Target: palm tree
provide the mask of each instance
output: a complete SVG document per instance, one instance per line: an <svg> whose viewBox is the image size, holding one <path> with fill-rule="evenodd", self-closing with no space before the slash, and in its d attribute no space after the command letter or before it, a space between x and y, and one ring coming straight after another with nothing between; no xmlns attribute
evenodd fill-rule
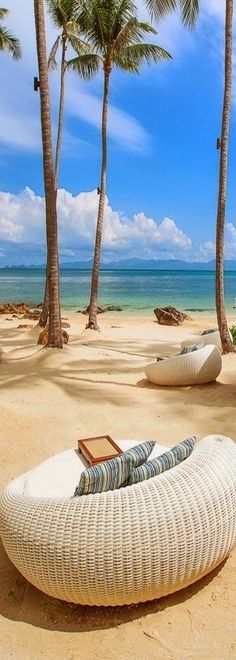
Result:
<svg viewBox="0 0 236 660"><path fill-rule="evenodd" d="M220 146L219 180L217 214L216 243L216 306L218 323L221 339L223 353L234 352L235 348L231 341L227 323L224 298L224 241L225 221L228 169L228 159L229 137L231 107L232 89L232 68L233 46L233 0L226 0L225 21L225 59L224 90Z"/></svg>
<svg viewBox="0 0 236 660"><path fill-rule="evenodd" d="M0 8L0 50L8 51L12 58L16 60L20 59L22 55L21 48L19 40L12 35L1 23L9 13L9 10L5 8Z"/></svg>
<svg viewBox="0 0 236 660"><path fill-rule="evenodd" d="M109 97L110 77L114 67L130 73L139 73L141 65L145 63L158 62L164 59L170 59L170 55L158 45L144 43L143 40L146 33L156 34L156 30L150 24L138 21L136 10L133 0L84 0L78 18L80 29L88 39L94 51L94 66L103 68L103 95L102 118L102 146L101 175L95 245L94 253L89 310L89 316L87 327L98 331L97 318L97 302L102 234L105 209L107 174L107 136ZM81 73L81 59L77 58L67 64L74 70Z"/></svg>
<svg viewBox="0 0 236 660"><path fill-rule="evenodd" d="M46 0L49 13L55 26L60 29L60 33L52 47L49 57L48 63L49 69L54 70L57 68L56 58L59 47L61 47L60 94L56 148L54 172L55 182L55 188L57 191L60 164L60 160L62 140L65 92L65 76L67 68L66 55L68 46L71 46L76 52L77 59L82 58L80 75L84 78L89 79L97 69L93 67L93 58L89 57L90 47L79 37L79 27L76 18L76 13L78 13L78 0ZM39 321L39 327L45 327L48 319L49 300L48 283L48 269L46 269L46 275L43 305ZM88 54L88 58L83 56Z"/></svg>
<svg viewBox="0 0 236 660"><path fill-rule="evenodd" d="M46 0L49 14L55 27L59 29L60 33L52 47L48 61L49 69L54 70L57 68L56 56L59 48L61 47L60 87L60 95L58 119L58 124L56 148L55 163L55 188L57 188L58 182L60 162L60 155L62 140L65 90L65 75L67 66L66 61L66 55L68 46L72 46L72 49L88 51L88 46L79 37L79 27L75 17L78 10L78 0Z"/></svg>
<svg viewBox="0 0 236 660"><path fill-rule="evenodd" d="M60 299L59 280L59 264L58 253L57 228L56 191L55 192L53 163L52 144L51 117L48 74L48 68L46 46L45 21L44 10L44 0L34 0L35 24L40 86L41 126L42 135L43 155L44 180L46 211L47 262L49 285L49 321L48 346L53 347L62 348Z"/></svg>

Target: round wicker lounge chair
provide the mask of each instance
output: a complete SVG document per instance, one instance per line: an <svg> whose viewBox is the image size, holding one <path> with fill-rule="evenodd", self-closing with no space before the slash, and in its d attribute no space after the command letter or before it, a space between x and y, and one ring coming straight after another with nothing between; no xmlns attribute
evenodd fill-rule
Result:
<svg viewBox="0 0 236 660"><path fill-rule="evenodd" d="M222 347L221 343L220 334L218 330L217 330L213 332L205 335L197 334L192 335L191 337L185 340L181 343L181 349L189 346L194 344L198 344L200 343L204 345L209 345L209 344L217 346L221 353Z"/></svg>
<svg viewBox="0 0 236 660"><path fill-rule="evenodd" d="M186 386L205 383L213 381L218 377L222 367L222 360L221 355L217 347L213 345L208 345L193 352L168 358L157 362L152 363L146 366L145 371L148 380L156 385L171 386Z"/></svg>
<svg viewBox="0 0 236 660"><path fill-rule="evenodd" d="M27 580L44 592L54 597L76 603L94 605L124 605L158 598L181 589L201 578L219 564L229 553L236 543L236 445L228 437L208 436L197 445L188 459L172 469L141 483L100 494L77 497L71 497L83 467L82 460L75 450L70 450L51 458L36 469L21 476L9 484L0 500L0 528L3 544L10 559ZM153 451L155 455L162 453L163 449L157 446ZM127 443L121 443L122 448L127 448Z"/></svg>
<svg viewBox="0 0 236 660"><path fill-rule="evenodd" d="M222 346L220 336L220 334L218 330L213 331L215 332L208 332L210 333L204 335L200 334L201 335L197 334L193 335L188 339L184 340L181 344L181 349L189 346L194 344L198 344L200 343L206 345L212 344L213 345L217 346L221 353L222 351ZM230 330L229 333L232 341L232 336Z"/></svg>

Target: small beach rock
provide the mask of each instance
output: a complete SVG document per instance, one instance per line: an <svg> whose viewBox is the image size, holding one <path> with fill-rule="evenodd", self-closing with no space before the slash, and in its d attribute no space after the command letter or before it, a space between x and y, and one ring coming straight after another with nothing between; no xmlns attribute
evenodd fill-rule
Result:
<svg viewBox="0 0 236 660"><path fill-rule="evenodd" d="M11 303L7 302L7 303L0 304L0 314L15 314L13 315L29 313L30 309L30 308L28 304L24 302L15 303Z"/></svg>
<svg viewBox="0 0 236 660"><path fill-rule="evenodd" d="M63 342L64 344L68 344L69 340L69 336L67 332L65 331L67 330L63 330L62 333Z"/></svg>
<svg viewBox="0 0 236 660"><path fill-rule="evenodd" d="M119 306L107 305L109 306L102 307L98 306L97 309L97 314L105 313L107 312L114 311L118 311L120 312L124 310ZM85 314L89 314L89 306L87 306L87 308L81 311L81 313L87 315ZM78 312L80 312L80 311L79 309Z"/></svg>
<svg viewBox="0 0 236 660"><path fill-rule="evenodd" d="M46 346L48 343L48 327L45 327L39 335L38 340L38 345ZM68 344L69 340L69 336L65 329L64 331L63 329L62 334L63 344Z"/></svg>
<svg viewBox="0 0 236 660"><path fill-rule="evenodd" d="M25 314L24 314L23 318L25 319L32 320L39 320L40 316L40 310L38 309L33 309L35 310L31 310Z"/></svg>
<svg viewBox="0 0 236 660"><path fill-rule="evenodd" d="M29 324L20 324L16 327L19 329L28 329L30 328L31 330L32 326Z"/></svg>
<svg viewBox="0 0 236 660"><path fill-rule="evenodd" d="M158 323L162 325L170 325L177 326L181 324L185 320L190 320L190 317L186 314L182 312L171 306L166 306L168 307L158 308L158 307L154 309L154 313L156 317Z"/></svg>
<svg viewBox="0 0 236 660"><path fill-rule="evenodd" d="M65 321L66 322L62 322L61 325L62 328L70 328L70 323L69 323Z"/></svg>

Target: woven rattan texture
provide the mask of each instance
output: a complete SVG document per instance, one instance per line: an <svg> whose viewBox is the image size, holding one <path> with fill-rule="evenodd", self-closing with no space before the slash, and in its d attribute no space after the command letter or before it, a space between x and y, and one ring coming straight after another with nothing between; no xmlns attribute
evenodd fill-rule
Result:
<svg viewBox="0 0 236 660"><path fill-rule="evenodd" d="M221 355L217 347L212 345L208 345L201 349L184 355L179 355L156 362L150 364L146 366L145 371L148 380L154 384L168 386L183 386L206 383L215 380L218 376L222 367L222 360Z"/></svg>
<svg viewBox="0 0 236 660"><path fill-rule="evenodd" d="M178 590L202 577L222 561L236 544L236 446L231 439L217 436L209 436L198 444L189 458L171 470L147 481L111 492L68 499L32 498L22 494L27 475L18 478L7 487L0 501L0 530L4 546L9 557L25 578L41 590L54 597L77 603L95 605L121 605L154 599Z"/></svg>
<svg viewBox="0 0 236 660"><path fill-rule="evenodd" d="M201 343L205 345L209 345L209 344L217 346L221 353L222 349L220 335L219 331L217 329L215 332L204 335L199 334L195 334L190 337L182 342L181 345L181 349L185 347L189 346L193 344Z"/></svg>

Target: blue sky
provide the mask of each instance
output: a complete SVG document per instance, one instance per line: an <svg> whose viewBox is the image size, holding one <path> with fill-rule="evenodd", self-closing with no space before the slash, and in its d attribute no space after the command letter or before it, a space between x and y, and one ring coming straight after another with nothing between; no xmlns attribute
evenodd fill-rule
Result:
<svg viewBox="0 0 236 660"><path fill-rule="evenodd" d="M216 149L216 139L220 131L223 72L223 0L203 0L197 28L191 33L183 29L176 14L159 25L157 41L173 55L173 61L143 69L141 76L132 76L114 71L111 88L109 151L108 200L104 234L103 259L117 259L128 256L167 258L181 258L188 261L213 259L214 253L214 241L218 163L219 153ZM44 205L43 200L39 121L39 95L32 92L32 78L37 72L34 39L33 0L25 0L23 15L22 5L14 0L6 0L5 4L10 10L8 24L21 39L24 56L21 63L12 62L6 54L1 54L0 82L0 265L15 263L41 262L44 248ZM58 202L61 254L63 260L88 259L92 253L98 199L95 190L99 182L100 152L100 127L102 76L97 76L89 85L70 74L67 79L64 143ZM234 147L236 126L235 97L232 112L229 193L226 235L226 257L236 258L235 193L236 151ZM53 73L51 80L53 121L55 128L58 96L58 77ZM48 20L48 48L52 45L55 33ZM146 15L143 3L139 0L137 4L142 15Z"/></svg>

